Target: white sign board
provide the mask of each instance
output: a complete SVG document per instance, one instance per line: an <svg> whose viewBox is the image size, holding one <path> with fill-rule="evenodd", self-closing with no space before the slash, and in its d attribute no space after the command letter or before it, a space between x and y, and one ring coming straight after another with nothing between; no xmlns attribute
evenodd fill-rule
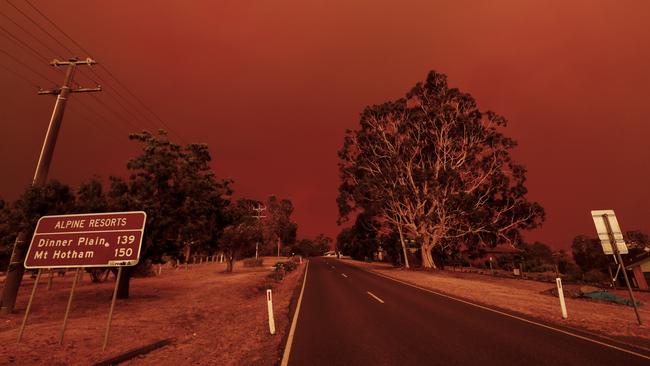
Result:
<svg viewBox="0 0 650 366"><path fill-rule="evenodd" d="M628 254L628 249L624 240L623 235L614 212L613 210L595 210L591 212L592 216L603 250L606 255L614 254L607 228L605 221L605 214L606 216L619 252L622 254Z"/></svg>

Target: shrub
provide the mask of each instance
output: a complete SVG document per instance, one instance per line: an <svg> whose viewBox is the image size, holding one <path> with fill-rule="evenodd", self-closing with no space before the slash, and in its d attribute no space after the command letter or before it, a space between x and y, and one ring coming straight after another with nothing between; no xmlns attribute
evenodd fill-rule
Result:
<svg viewBox="0 0 650 366"><path fill-rule="evenodd" d="M284 271L282 270L277 270L276 268L276 270L272 272L267 275L267 278L274 280L278 282L282 280L284 276Z"/></svg>
<svg viewBox="0 0 650 366"><path fill-rule="evenodd" d="M297 267L297 266L296 262L292 261L286 261L285 264L285 270L288 272L290 272L296 269Z"/></svg>
<svg viewBox="0 0 650 366"><path fill-rule="evenodd" d="M263 259L261 258L248 258L243 260L243 266L246 267L261 267L263 264Z"/></svg>
<svg viewBox="0 0 650 366"><path fill-rule="evenodd" d="M609 278L607 274L604 273L597 269L593 269L585 273L583 278L585 282L597 284L605 283L609 282Z"/></svg>
<svg viewBox="0 0 650 366"><path fill-rule="evenodd" d="M274 266L276 270L276 271L283 270L287 272L290 272L297 268L297 264L295 262L291 261L287 261L283 262L277 262Z"/></svg>

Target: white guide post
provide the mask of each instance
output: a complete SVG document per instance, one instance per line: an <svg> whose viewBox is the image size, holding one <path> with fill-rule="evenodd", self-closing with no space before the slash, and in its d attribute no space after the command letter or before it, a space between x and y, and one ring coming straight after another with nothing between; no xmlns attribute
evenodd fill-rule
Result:
<svg viewBox="0 0 650 366"><path fill-rule="evenodd" d="M272 302L272 291L271 289L267 289L267 300L268 310L269 324L270 334L275 334L275 325L273 313Z"/></svg>
<svg viewBox="0 0 650 366"><path fill-rule="evenodd" d="M559 278L556 278L556 282L558 290L558 294L560 302L561 310L563 319L567 319L568 315L567 316L567 311L563 292L561 278L557 277Z"/></svg>

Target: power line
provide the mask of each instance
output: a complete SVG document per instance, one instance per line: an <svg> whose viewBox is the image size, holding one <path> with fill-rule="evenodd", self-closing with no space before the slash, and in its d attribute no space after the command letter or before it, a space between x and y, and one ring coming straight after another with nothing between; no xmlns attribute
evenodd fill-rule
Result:
<svg viewBox="0 0 650 366"><path fill-rule="evenodd" d="M168 131L176 135L184 144L189 144L184 138L174 131L152 110L137 96L128 88L120 81L106 68L100 64L99 66L125 90L146 110L160 122L163 126L167 128Z"/></svg>
<svg viewBox="0 0 650 366"><path fill-rule="evenodd" d="M4 65L0 64L0 68L1 68L12 74L20 79L37 88L40 88L40 86L32 80L13 70L9 68Z"/></svg>
<svg viewBox="0 0 650 366"><path fill-rule="evenodd" d="M107 105L105 105L106 110L107 109L116 116L121 119L126 120L124 121L130 120L133 122L132 126L137 126L135 127L144 130L148 129L148 127L145 127L138 125L139 120L137 116L136 116L131 113L132 119L116 110L112 108L111 108ZM122 107L124 110L124 107L117 98L111 94L107 94L117 103L117 105ZM125 109L126 112L129 113L129 111Z"/></svg>
<svg viewBox="0 0 650 366"><path fill-rule="evenodd" d="M133 111L150 124L150 126L153 126L153 132L157 131L160 128L156 122L152 120L150 116L145 113L130 99L123 96L119 93L117 93L118 89L114 87L112 83L110 83L100 75L93 69L90 71L101 80L104 84L108 86L106 90L115 90L117 94L118 97L124 101L126 105L120 104L121 107L130 114L133 115ZM137 96L129 90L118 80L114 76L110 76L120 84L122 84L122 88L124 89L136 99L137 99ZM102 65L99 66L108 74L111 75L109 70ZM167 126L166 125L167 130L172 133L175 133ZM126 107L127 104L130 108L130 109ZM175 134L181 139L183 138ZM135 117L138 119L140 117Z"/></svg>
<svg viewBox="0 0 650 366"><path fill-rule="evenodd" d="M41 53L36 50L28 44L13 34L4 27L0 26L0 30L5 37L18 46L31 52L32 56L33 56L41 61L49 62L49 60Z"/></svg>
<svg viewBox="0 0 650 366"><path fill-rule="evenodd" d="M35 57L39 57L47 61L47 58L39 52L31 47L19 38L6 29L0 26L0 27L5 33L11 37L11 41L21 46L29 48ZM34 38L42 44L44 42L4 14L0 13L5 17L9 19L22 30L33 38ZM29 68L31 71L36 73L40 76L45 78L53 84L57 84L56 83L29 67L23 62L20 61L5 52L3 52L25 67ZM108 93L113 100L129 114L133 115L133 113L120 102L112 93ZM104 103L100 103L109 111L117 116L121 120L126 120L123 116ZM26 14L22 12L20 12L33 23L37 25L41 30L45 30L38 25L35 21ZM96 81L80 69L81 72L85 77L98 84ZM62 43L55 39L53 35L45 31L52 38L60 44L63 45ZM52 49L48 47L49 51L53 51ZM140 128L135 127L137 131ZM14 4L11 5L15 8ZM131 126L135 126L132 123ZM64 46L64 48L69 49Z"/></svg>
<svg viewBox="0 0 650 366"><path fill-rule="evenodd" d="M1 49L0 48L0 52L6 55L25 68L28 69L37 75L46 80L52 84L56 85L56 82L53 81L46 76L36 70L17 58L9 53Z"/></svg>
<svg viewBox="0 0 650 366"><path fill-rule="evenodd" d="M120 102L118 98L113 95L112 91L106 90L106 94L110 97L125 111L136 121L140 120L140 118L133 113ZM152 132L156 133L156 128L155 124L152 124L154 129ZM147 128L150 127L149 125Z"/></svg>
<svg viewBox="0 0 650 366"><path fill-rule="evenodd" d="M39 24L27 14L15 5L9 0L5 0L9 4L26 18L33 24L46 34L63 48L71 55L73 55L73 52L66 45L61 42Z"/></svg>
<svg viewBox="0 0 650 366"><path fill-rule="evenodd" d="M99 64L100 69L101 68L120 86L148 112L156 119L171 133L175 134L183 143L187 144L187 142L184 138L174 131L150 108L125 85L107 68L103 64ZM55 28L76 46L87 55L92 56L93 54L83 47L80 43L75 40L62 29L28 0L24 0L29 6L51 24ZM106 81L92 69L91 69L93 73L103 81ZM131 103L128 99L124 98L129 104Z"/></svg>
<svg viewBox="0 0 650 366"><path fill-rule="evenodd" d="M114 92L115 88L111 88L111 86L109 83L109 88L105 88L103 89L108 96L115 101L115 103L125 111L128 115L132 117L134 121L140 121L141 117L138 116L130 109L123 103L122 103L118 97L120 97L120 94ZM155 132L158 128L155 123L145 117L144 120L150 123L146 128L153 128L151 132ZM94 83L99 85L99 83L84 71L80 73L83 74L86 78ZM122 97L121 99L128 102L129 100ZM139 110L136 108L132 109L137 113ZM104 87L107 84L101 83ZM137 114L142 115L141 112Z"/></svg>
<svg viewBox="0 0 650 366"><path fill-rule="evenodd" d="M118 117L118 120L125 122L135 129L134 133L135 132L139 132L138 130L142 128L137 126L127 119L123 119L123 117L112 108L109 106L102 100L93 95L91 95L96 102L101 105L107 110L113 114L117 117Z"/></svg>
<svg viewBox="0 0 650 366"><path fill-rule="evenodd" d="M96 123L92 125L101 126L101 129L105 131L109 135L117 142L124 142L119 136L121 135L116 131L115 126L111 123L103 116L96 110L94 109L79 98L71 109L75 110L77 106L83 107L83 113L81 109L77 109L77 112L82 112L83 115L84 113L87 120L93 120L92 115L96 116L98 121L99 120L105 123L103 124L98 124Z"/></svg>
<svg viewBox="0 0 650 366"><path fill-rule="evenodd" d="M45 19L55 28L73 43L82 51L89 56L92 56L92 53L88 51L71 37L64 31L54 22L37 8L28 0L24 0L29 6ZM68 49L71 55L72 53L73 52Z"/></svg>
<svg viewBox="0 0 650 366"><path fill-rule="evenodd" d="M11 22L17 27L28 35L30 36L47 49L54 55L56 56L57 52L50 47L44 42L26 29L10 17L2 12L0 10L0 14Z"/></svg>

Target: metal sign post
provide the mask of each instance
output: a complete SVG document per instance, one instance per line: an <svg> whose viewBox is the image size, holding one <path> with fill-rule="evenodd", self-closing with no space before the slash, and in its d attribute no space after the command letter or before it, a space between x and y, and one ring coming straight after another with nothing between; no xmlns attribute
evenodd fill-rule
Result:
<svg viewBox="0 0 650 366"><path fill-rule="evenodd" d="M605 254L613 254L616 262L617 258L619 267L623 274L634 309L639 326L642 323L637 306L621 254L627 254L628 250L623 238L623 236L614 212L613 210L602 210L600 211L591 211L594 222Z"/></svg>
<svg viewBox="0 0 650 366"><path fill-rule="evenodd" d="M109 312L103 345L102 348L102 352L106 349L112 320L112 316L116 300L118 288L119 283L121 278L123 267L118 267L118 272L115 284L114 291Z"/></svg>
<svg viewBox="0 0 650 366"><path fill-rule="evenodd" d="M68 301L64 317L62 328L60 333L59 344L60 345L62 345L63 340L65 331L67 326L67 322L75 290L79 277L79 273L81 269L82 268L77 268L73 281Z"/></svg>
<svg viewBox="0 0 650 366"><path fill-rule="evenodd" d="M17 340L17 343L21 341L24 330L30 311L33 300L40 277L41 273L41 269L39 269L33 286L25 313L19 332Z"/></svg>

